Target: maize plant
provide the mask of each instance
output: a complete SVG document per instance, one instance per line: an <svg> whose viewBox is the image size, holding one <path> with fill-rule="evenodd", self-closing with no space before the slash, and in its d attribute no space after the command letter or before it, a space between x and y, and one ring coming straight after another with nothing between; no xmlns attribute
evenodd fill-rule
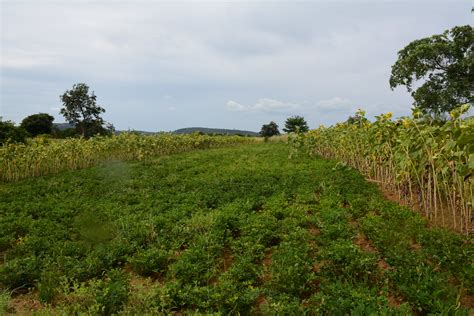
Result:
<svg viewBox="0 0 474 316"><path fill-rule="evenodd" d="M428 119L415 110L411 116L392 120L392 113L377 115L375 121L371 122L365 118L365 114L361 109L357 113L358 121L341 123L328 128L322 126L303 135L296 136L292 143L301 145L312 154L342 161L351 166L358 169L370 180L379 184L385 192L397 193L399 201L423 212L427 218L446 227L450 227L463 232L472 233L474 166L474 117L463 118L463 114L469 112L470 106L466 104L451 111L449 120L441 122Z"/></svg>
<svg viewBox="0 0 474 316"><path fill-rule="evenodd" d="M188 151L195 149L205 149L254 142L254 138L231 136L183 135L175 135L166 133L153 136L145 136L124 133L110 137L94 137L89 139L77 138L72 138L61 141L48 142L40 139L28 144L7 144L0 148L0 182L8 182L55 173L62 171L80 169L90 167L106 161L115 160L146 160L154 157Z"/></svg>

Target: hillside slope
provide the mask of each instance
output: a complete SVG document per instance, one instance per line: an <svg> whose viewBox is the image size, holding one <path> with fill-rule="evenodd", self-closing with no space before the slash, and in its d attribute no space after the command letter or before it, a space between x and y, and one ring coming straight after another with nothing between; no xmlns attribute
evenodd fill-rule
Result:
<svg viewBox="0 0 474 316"><path fill-rule="evenodd" d="M191 127L189 128L184 128L174 131L174 133L179 134L189 134L197 132L201 132L205 134L212 134L233 135L254 136L259 136L259 134L255 132L242 130L228 129L211 128L195 127Z"/></svg>

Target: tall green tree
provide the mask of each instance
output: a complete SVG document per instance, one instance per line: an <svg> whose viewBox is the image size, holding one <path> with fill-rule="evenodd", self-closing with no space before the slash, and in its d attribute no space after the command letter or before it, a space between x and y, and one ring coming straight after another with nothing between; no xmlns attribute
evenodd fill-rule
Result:
<svg viewBox="0 0 474 316"><path fill-rule="evenodd" d="M306 121L305 121L304 117L300 116L293 116L288 118L285 122L285 126L282 130L287 133L297 132L295 133L301 132L303 133L308 131L310 129L309 128Z"/></svg>
<svg viewBox="0 0 474 316"><path fill-rule="evenodd" d="M414 106L427 114L439 117L461 104L474 102L474 29L469 25L457 26L441 34L413 41L404 48L398 52L398 59L392 68L389 86L393 89L400 85L404 85L414 98ZM414 89L414 85L419 81L425 81L418 88Z"/></svg>
<svg viewBox="0 0 474 316"><path fill-rule="evenodd" d="M279 128L278 130L278 125L274 122L272 121L268 124L263 124L260 133L260 135L266 138L269 137L276 135L280 135Z"/></svg>
<svg viewBox="0 0 474 316"><path fill-rule="evenodd" d="M21 123L21 127L25 129L30 135L34 137L40 134L51 134L53 126L54 117L48 114L44 113L38 113L40 114L35 114L25 117Z"/></svg>
<svg viewBox="0 0 474 316"><path fill-rule="evenodd" d="M105 113L105 109L95 103L97 98L93 91L89 95L89 86L84 83L77 83L79 84L74 84L71 90L67 90L60 98L63 104L63 107L60 112L70 124L74 124L79 133L83 136L88 137L95 135L106 128L102 127L105 123L100 114Z"/></svg>

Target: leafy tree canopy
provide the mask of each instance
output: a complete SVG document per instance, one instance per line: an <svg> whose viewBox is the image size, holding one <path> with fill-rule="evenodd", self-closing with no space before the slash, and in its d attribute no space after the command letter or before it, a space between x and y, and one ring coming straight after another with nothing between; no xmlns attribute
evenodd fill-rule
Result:
<svg viewBox="0 0 474 316"><path fill-rule="evenodd" d="M105 109L95 103L97 98L93 91L90 95L89 92L89 87L84 83L74 84L72 89L65 92L60 98L63 104L63 107L60 112L70 124L74 124L80 133L82 135L87 137L96 134L97 130L100 130L99 126L103 128L104 121L100 115L105 112Z"/></svg>
<svg viewBox="0 0 474 316"><path fill-rule="evenodd" d="M441 34L413 41L398 53L398 59L392 67L390 85L392 89L400 85L404 85L414 98L414 106L425 113L440 117L444 113L450 111L461 104L474 102L474 30L469 24L464 26L457 26ZM415 82L422 79L426 81L413 91Z"/></svg>
<svg viewBox="0 0 474 316"><path fill-rule="evenodd" d="M38 114L34 114L24 118L20 126L25 129L30 135L34 137L40 134L51 134L53 126L54 117L48 114L44 113L40 113Z"/></svg>
<svg viewBox="0 0 474 316"><path fill-rule="evenodd" d="M260 134L261 136L266 137L270 137L276 135L280 135L279 128L278 130L278 125L274 122L272 121L268 124L264 124L261 129Z"/></svg>
<svg viewBox="0 0 474 316"><path fill-rule="evenodd" d="M301 132L303 133L308 131L309 129L307 123L303 117L299 116L293 116L288 118L285 122L285 126L283 129L284 132L288 133L297 132L295 133Z"/></svg>
<svg viewBox="0 0 474 316"><path fill-rule="evenodd" d="M27 134L25 130L24 129L20 127L16 127L13 123L14 122L7 121L3 121L5 122L0 121L0 146L4 145L5 143L12 142L17 143L15 142L20 142L25 143L26 141Z"/></svg>

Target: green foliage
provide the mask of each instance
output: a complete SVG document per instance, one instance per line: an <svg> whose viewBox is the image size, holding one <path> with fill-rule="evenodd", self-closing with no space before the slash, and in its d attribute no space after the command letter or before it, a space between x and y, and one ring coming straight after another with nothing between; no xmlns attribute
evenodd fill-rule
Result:
<svg viewBox="0 0 474 316"><path fill-rule="evenodd" d="M90 95L89 92L89 86L84 83L73 84L72 89L67 91L62 95L60 97L63 107L60 112L70 124L74 124L79 134L85 137L90 137L99 134L103 134L107 131L103 126L105 122L100 115L105 112L105 109L95 103L97 98L93 91Z"/></svg>
<svg viewBox="0 0 474 316"><path fill-rule="evenodd" d="M35 137L41 134L50 134L52 133L54 117L48 114L44 113L37 114L31 115L23 119L21 126L24 129L33 137Z"/></svg>
<svg viewBox="0 0 474 316"><path fill-rule="evenodd" d="M278 130L278 125L274 122L272 121L268 124L263 124L260 133L260 135L266 138L269 137L277 135L280 135L279 128Z"/></svg>
<svg viewBox="0 0 474 316"><path fill-rule="evenodd" d="M71 138L76 137L78 136L75 128L69 128L61 130L57 128L53 128L52 135L52 137L59 139Z"/></svg>
<svg viewBox="0 0 474 316"><path fill-rule="evenodd" d="M439 116L452 110L457 106L465 103L474 102L474 78L473 74L474 64L474 29L469 25L457 26L441 34L413 41L398 53L398 59L392 67L392 73L390 79L390 85L392 89L397 86L404 85L414 98L414 106L429 114ZM413 86L415 82L422 79L426 79L424 83L413 92Z"/></svg>
<svg viewBox="0 0 474 316"><path fill-rule="evenodd" d="M25 143L26 141L27 134L25 130L24 129L20 127L16 127L13 123L14 122L6 121L0 121L0 146L4 145L7 143Z"/></svg>
<svg viewBox="0 0 474 316"><path fill-rule="evenodd" d="M50 304L38 307L37 313L54 315L167 314L342 314L372 314L401 315L439 313L463 314L465 310L456 304L456 294L466 290L473 275L465 263L472 261L469 238L439 229L431 231L420 216L393 203L385 201L376 188L352 168L336 168L336 162L304 156L288 160L289 147L282 143L267 144L259 143L229 148L218 148L155 157L151 155L146 161L110 162L90 168L0 185L0 239L5 262L0 265L0 287L13 290L18 287L34 289L31 294ZM358 233L365 234L376 250L369 253L354 242ZM182 145L196 140L203 148L220 147L219 143L204 143L204 139L185 136ZM401 298L400 307L388 303L394 297ZM386 270L380 269L378 262L383 259L389 266ZM419 242L421 249L411 247L412 242Z"/></svg>
<svg viewBox="0 0 474 316"><path fill-rule="evenodd" d="M40 280L39 280L37 285L39 296L40 301L46 303L51 303L55 297L58 293L58 291L60 284L60 279L57 271L49 270L44 270L41 274Z"/></svg>
<svg viewBox="0 0 474 316"><path fill-rule="evenodd" d="M332 278L337 278L342 277L355 284L360 283L367 283L374 282L376 277L374 271L376 271L377 259L375 255L361 251L351 240L339 240L328 245L328 247L323 250L323 254L320 260L330 260L331 264L323 267L323 272Z"/></svg>
<svg viewBox="0 0 474 316"><path fill-rule="evenodd" d="M303 149L310 153L340 161L340 166L345 165L359 169L367 177L382 185L385 190L395 193L402 199L415 206L420 206L427 218L447 223L452 222L452 228L465 232L468 230L469 212L472 208L474 174L474 117L463 118L463 114L469 112L470 106L466 104L455 109L450 112L451 119L445 122L434 122L425 118L419 110L415 110L412 116L392 120L392 113L378 115L374 122L366 121L363 110L359 110L356 115L360 117L360 124L340 123L328 128L321 127L290 141L295 149ZM459 196L454 198L453 191Z"/></svg>
<svg viewBox="0 0 474 316"><path fill-rule="evenodd" d="M0 267L0 284L4 285L10 289L21 288L25 288L33 286L39 278L41 272L39 269L41 259L33 256L25 257L21 257L19 256L10 260L9 260L4 264Z"/></svg>
<svg viewBox="0 0 474 316"><path fill-rule="evenodd" d="M307 123L303 117L299 116L293 116L288 118L285 122L285 126L283 129L284 132L289 133L304 133L308 131L309 129Z"/></svg>
<svg viewBox="0 0 474 316"><path fill-rule="evenodd" d="M296 229L288 236L288 240L281 243L272 255L272 262L270 270L271 278L268 284L268 292L275 296L283 294L296 297L299 297L308 292L315 290L311 282L313 276L311 272L312 268L312 263L309 246L307 242L309 238L306 230L300 229Z"/></svg>
<svg viewBox="0 0 474 316"><path fill-rule="evenodd" d="M123 305L127 302L129 295L129 281L127 276L120 270L112 270L108 272L106 282L104 282L97 294L96 300L100 307L103 315L109 315L114 314L121 310Z"/></svg>
<svg viewBox="0 0 474 316"><path fill-rule="evenodd" d="M24 145L8 144L0 154L0 181L13 181L68 170L82 169L112 160L148 160L153 157L192 150L235 145L255 142L255 139L236 136L179 135L166 133L150 136L123 133L109 137L102 137L98 136L88 139L81 138L77 139L67 139L63 141L47 142L35 142L30 145Z"/></svg>
<svg viewBox="0 0 474 316"><path fill-rule="evenodd" d="M341 315L347 314L349 310L351 315L411 315L413 314L409 305L405 303L397 309L389 306L387 298L378 294L376 288L371 288L361 285L355 285L339 281L332 283L325 283L321 285L320 292L310 298L310 304L315 306L313 310L316 314Z"/></svg>
<svg viewBox="0 0 474 316"><path fill-rule="evenodd" d="M10 303L10 294L8 291L4 290L0 290L0 313L3 314L7 314L8 309L9 311Z"/></svg>
<svg viewBox="0 0 474 316"><path fill-rule="evenodd" d="M138 251L135 255L128 260L131 266L135 271L141 275L146 276L156 276L160 274L165 272L168 265L170 261L170 253L165 249L161 249L156 245L146 249Z"/></svg>

